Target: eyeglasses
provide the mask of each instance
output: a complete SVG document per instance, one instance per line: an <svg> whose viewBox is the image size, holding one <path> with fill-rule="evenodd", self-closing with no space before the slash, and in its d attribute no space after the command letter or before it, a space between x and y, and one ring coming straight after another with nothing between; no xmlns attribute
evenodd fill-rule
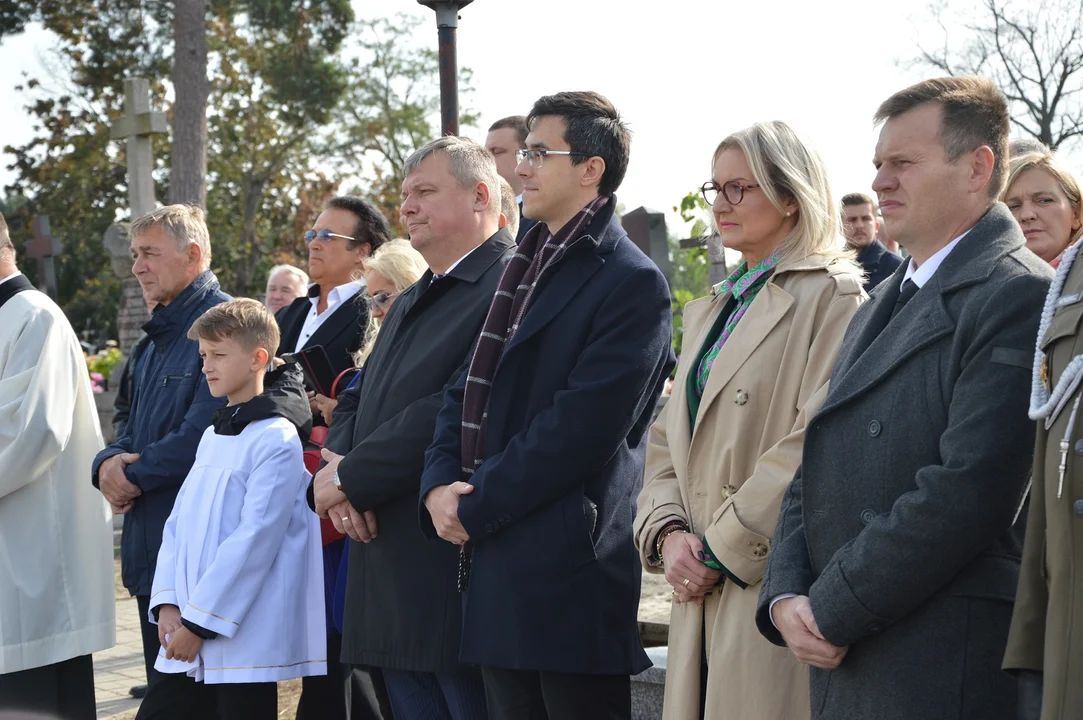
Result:
<svg viewBox="0 0 1083 720"><path fill-rule="evenodd" d="M371 301L379 310L386 310L397 296L401 294L401 290L390 294L381 292L369 297Z"/></svg>
<svg viewBox="0 0 1083 720"><path fill-rule="evenodd" d="M352 241L356 239L355 238L331 232L327 229L322 229L318 231L312 230L307 231L303 236L306 244L310 244L314 240L318 238L322 241L327 242L334 238L339 238Z"/></svg>
<svg viewBox="0 0 1083 720"><path fill-rule="evenodd" d="M567 156L590 157L585 153L570 151L562 151L539 149L517 149L516 154L517 163L527 160L532 168L538 169L542 167L543 163L543 158L550 155L559 156Z"/></svg>
<svg viewBox="0 0 1083 720"><path fill-rule="evenodd" d="M759 188L760 184L752 183L743 186L738 180L732 180L727 182L720 186L712 180L707 182L702 185L701 190L702 195L709 205L713 205L720 191L728 203L732 205L737 205L741 203L746 191Z"/></svg>

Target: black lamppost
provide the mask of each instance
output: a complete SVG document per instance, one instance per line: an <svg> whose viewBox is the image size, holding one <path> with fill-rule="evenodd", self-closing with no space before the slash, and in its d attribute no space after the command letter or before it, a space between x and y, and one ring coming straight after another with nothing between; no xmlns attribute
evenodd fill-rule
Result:
<svg viewBox="0 0 1083 720"><path fill-rule="evenodd" d="M459 121L456 44L456 32L458 24L458 11L474 0L416 0L422 5L433 9L436 13L438 31L441 104L441 135L459 135Z"/></svg>

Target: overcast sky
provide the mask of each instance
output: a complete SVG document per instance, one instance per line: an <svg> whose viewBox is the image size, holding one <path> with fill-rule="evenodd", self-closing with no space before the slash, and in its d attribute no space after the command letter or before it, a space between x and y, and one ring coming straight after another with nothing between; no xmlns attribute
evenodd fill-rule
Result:
<svg viewBox="0 0 1083 720"><path fill-rule="evenodd" d="M784 119L809 138L828 163L836 200L848 191L869 192L873 174L871 158L876 135L870 118L881 100L929 73L900 67L898 61L914 55L919 32L931 33L926 0L873 3L855 0L670 0L664 3L575 0L476 0L460 12L459 63L473 69L475 91L468 104L481 113L481 129L463 132L482 140L486 126L501 116L527 112L536 97L561 90L596 90L611 99L634 131L630 169L618 196L628 210L642 205L666 211L709 178L712 150L727 134L757 121ZM47 32L34 27L23 35L0 43L0 97L13 98L0 118L0 145L25 143L33 130L13 90L23 69L39 75L39 59L53 43ZM412 0L353 1L359 17L406 11L425 16L422 39L436 44L435 15ZM11 181L10 155L1 154L0 185Z"/></svg>

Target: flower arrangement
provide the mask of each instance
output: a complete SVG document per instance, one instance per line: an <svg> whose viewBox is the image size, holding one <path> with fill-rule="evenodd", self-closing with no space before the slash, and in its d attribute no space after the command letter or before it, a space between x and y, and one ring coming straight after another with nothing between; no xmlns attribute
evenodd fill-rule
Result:
<svg viewBox="0 0 1083 720"><path fill-rule="evenodd" d="M93 392L98 393L106 392L108 388L108 381L116 367L120 364L123 358L116 341L110 340L102 350L97 353L86 358L92 386Z"/></svg>

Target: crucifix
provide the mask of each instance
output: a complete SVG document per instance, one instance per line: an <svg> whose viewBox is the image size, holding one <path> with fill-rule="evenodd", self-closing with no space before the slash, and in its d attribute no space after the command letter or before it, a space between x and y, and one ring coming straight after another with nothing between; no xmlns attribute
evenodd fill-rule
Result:
<svg viewBox="0 0 1083 720"><path fill-rule="evenodd" d="M26 247L26 255L37 260L38 276L38 288L48 294L54 301L58 299L58 288L54 263L54 258L59 257L62 251L60 240L51 235L50 230L49 215L35 215L32 221L32 234L34 239Z"/></svg>
<svg viewBox="0 0 1083 720"><path fill-rule="evenodd" d="M133 220L152 210L155 204L153 175L154 166L151 143L153 134L167 132L167 118L165 113L151 111L149 81L143 78L129 78L124 81L125 95L125 114L111 129L111 138L119 140L123 138L126 142L127 176L131 216Z"/></svg>
<svg viewBox="0 0 1083 720"><path fill-rule="evenodd" d="M125 79L125 113L111 130L111 138L126 141L127 177L130 212L130 218L134 220L154 209L155 203L153 174L152 135L167 132L167 119L165 113L151 111L149 81L142 78ZM118 339L122 352L127 354L140 335L140 329L148 316L139 284L133 274L127 228L123 225L113 225L104 234L103 243L110 256L113 271L122 281L122 294L118 316Z"/></svg>

